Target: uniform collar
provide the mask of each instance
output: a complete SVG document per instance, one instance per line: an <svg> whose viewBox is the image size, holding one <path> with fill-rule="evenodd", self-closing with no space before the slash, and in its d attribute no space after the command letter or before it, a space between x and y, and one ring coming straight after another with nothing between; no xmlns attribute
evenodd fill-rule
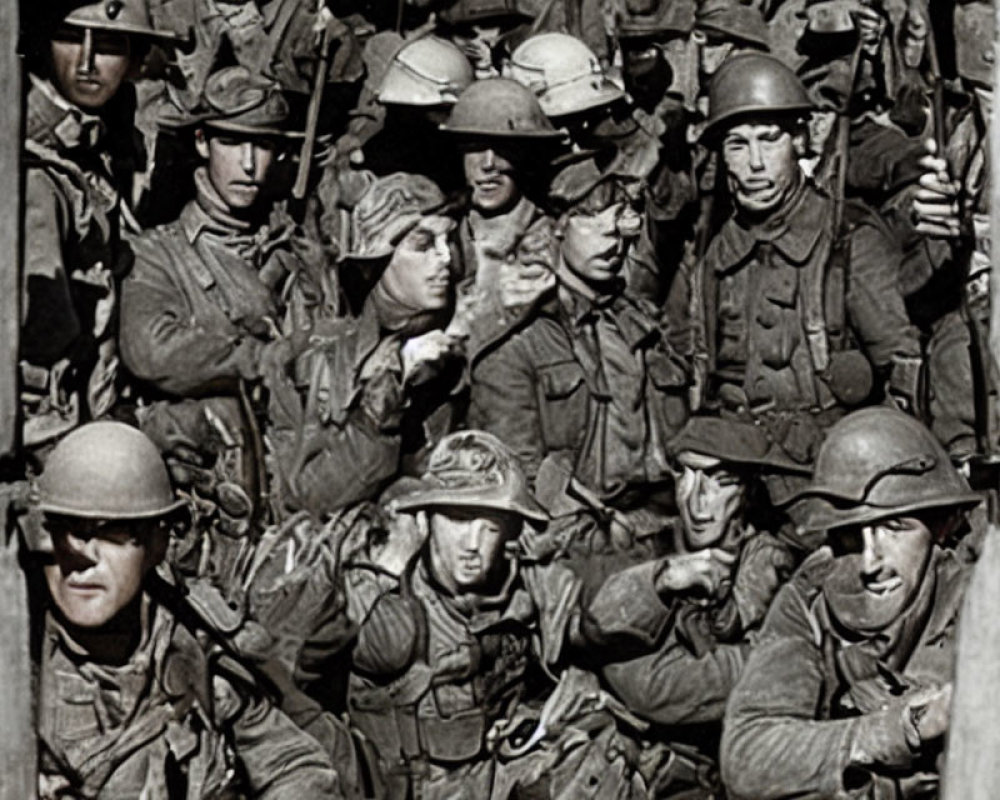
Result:
<svg viewBox="0 0 1000 800"><path fill-rule="evenodd" d="M750 225L735 215L724 224L712 246L715 251L716 272L724 272L744 261L759 243L770 243L786 260L795 265L803 265L813 252L819 239L828 226L829 205L825 197L813 186L804 179L785 207L758 224Z"/></svg>
<svg viewBox="0 0 1000 800"><path fill-rule="evenodd" d="M591 321L596 315L606 312L612 315L621 335L633 350L652 336L658 336L659 329L654 320L637 304L625 294L621 292L589 297L574 291L564 283L558 284L559 316L574 331Z"/></svg>
<svg viewBox="0 0 1000 800"><path fill-rule="evenodd" d="M95 148L103 137L106 128L100 117L87 113L64 98L49 81L29 74L31 85L28 96L27 137L39 143L60 150L71 150L80 147Z"/></svg>

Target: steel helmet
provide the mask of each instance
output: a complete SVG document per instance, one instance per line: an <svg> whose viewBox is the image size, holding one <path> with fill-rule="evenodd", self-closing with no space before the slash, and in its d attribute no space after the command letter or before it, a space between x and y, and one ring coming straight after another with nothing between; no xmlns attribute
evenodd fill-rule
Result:
<svg viewBox="0 0 1000 800"><path fill-rule="evenodd" d="M155 444L140 430L119 422L92 422L77 428L60 441L50 454L38 482L38 505L42 512L94 519L135 519L160 517L179 509L185 504L174 495L166 466Z"/></svg>
<svg viewBox="0 0 1000 800"><path fill-rule="evenodd" d="M505 70L505 75L530 89L537 96L543 112L550 117L566 115L606 105L624 97L624 91L607 77L596 55L582 41L567 33L549 32L530 37L515 49Z"/></svg>
<svg viewBox="0 0 1000 800"><path fill-rule="evenodd" d="M842 418L829 429L817 456L811 485L800 493L797 498L808 499L808 510L805 525L808 530L815 531L860 524L929 509L971 507L981 500L952 464L947 453L932 433L920 421L896 409L880 406L859 410Z"/></svg>
<svg viewBox="0 0 1000 800"><path fill-rule="evenodd" d="M461 95L441 129L450 133L471 137L546 140L563 139L563 134L555 129L542 110L538 100L533 93L516 81L504 78L491 78L473 82Z"/></svg>
<svg viewBox="0 0 1000 800"><path fill-rule="evenodd" d="M63 7L67 12L63 20L63 24L84 28L113 31L179 43L183 37L176 32L156 29L153 25L146 0L101 0L95 3L66 3Z"/></svg>
<svg viewBox="0 0 1000 800"><path fill-rule="evenodd" d="M434 106L455 103L463 90L474 81L474 71L472 65L458 47L451 42L435 36L425 36L402 44L391 60L379 88L377 97L381 103L420 106Z"/></svg>
<svg viewBox="0 0 1000 800"><path fill-rule="evenodd" d="M536 524L545 524L550 517L536 500L528 487L528 482L515 454L494 435L478 430L470 430L451 434L443 438L433 450L426 471L421 479L423 489L396 499L395 506L400 511L410 511L438 507L481 508L512 512Z"/></svg>
<svg viewBox="0 0 1000 800"><path fill-rule="evenodd" d="M775 57L765 53L748 52L738 54L727 60L714 75L709 87L709 114L703 136L712 136L718 133L722 124L742 115L757 112L766 114L807 113L813 106L806 90L798 76L785 64Z"/></svg>

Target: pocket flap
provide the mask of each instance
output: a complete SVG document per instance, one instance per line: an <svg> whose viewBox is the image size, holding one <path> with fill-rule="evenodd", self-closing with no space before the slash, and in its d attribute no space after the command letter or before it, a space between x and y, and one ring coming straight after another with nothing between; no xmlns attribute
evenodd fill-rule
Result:
<svg viewBox="0 0 1000 800"><path fill-rule="evenodd" d="M540 385L546 397L555 399L567 397L575 391L584 381L584 376L581 368L575 361L567 361L544 366L539 369L539 379Z"/></svg>

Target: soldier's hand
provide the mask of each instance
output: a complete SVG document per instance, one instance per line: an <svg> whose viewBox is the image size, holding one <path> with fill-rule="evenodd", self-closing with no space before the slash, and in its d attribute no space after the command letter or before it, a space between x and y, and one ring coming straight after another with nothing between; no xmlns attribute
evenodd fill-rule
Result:
<svg viewBox="0 0 1000 800"><path fill-rule="evenodd" d="M502 264L499 271L499 285L502 305L506 308L514 308L527 306L555 286L556 278L552 270L546 264L513 262Z"/></svg>
<svg viewBox="0 0 1000 800"><path fill-rule="evenodd" d="M905 712L909 717L909 721L915 728L921 742L929 742L942 736L947 730L949 721L953 684L949 682L940 687L918 691L907 701Z"/></svg>
<svg viewBox="0 0 1000 800"><path fill-rule="evenodd" d="M914 69L918 68L923 59L927 36L930 27L922 12L909 8L904 18L902 42L903 60L907 67Z"/></svg>
<svg viewBox="0 0 1000 800"><path fill-rule="evenodd" d="M444 361L461 353L461 341L442 330L434 330L408 340L402 346L401 353L404 383L421 383L436 373Z"/></svg>
<svg viewBox="0 0 1000 800"><path fill-rule="evenodd" d="M701 594L709 596L716 596L723 583L730 581L732 569L736 556L727 551L715 547L694 552L666 557L655 579L655 588L659 594Z"/></svg>
<svg viewBox="0 0 1000 800"><path fill-rule="evenodd" d="M862 45L865 51L872 54L878 49L887 26L886 17L878 10L868 5L861 5L855 13L856 20Z"/></svg>
<svg viewBox="0 0 1000 800"><path fill-rule="evenodd" d="M917 231L929 236L940 237L955 237L961 234L960 210L958 200L961 184L951 177L947 161L936 153L936 145L931 139L927 144L928 153L920 161L923 173L919 181L919 187L914 196L912 208L912 217Z"/></svg>

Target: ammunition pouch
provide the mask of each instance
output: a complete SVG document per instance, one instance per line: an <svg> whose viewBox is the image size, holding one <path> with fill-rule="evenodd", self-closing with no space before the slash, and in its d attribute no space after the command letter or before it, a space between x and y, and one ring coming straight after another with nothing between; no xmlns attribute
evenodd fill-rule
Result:
<svg viewBox="0 0 1000 800"><path fill-rule="evenodd" d="M63 359L50 368L34 365L24 361L20 361L21 387L21 405L24 413L23 442L26 448L38 447L58 438L79 426L81 421L80 392L72 386L75 372L69 359Z"/></svg>

